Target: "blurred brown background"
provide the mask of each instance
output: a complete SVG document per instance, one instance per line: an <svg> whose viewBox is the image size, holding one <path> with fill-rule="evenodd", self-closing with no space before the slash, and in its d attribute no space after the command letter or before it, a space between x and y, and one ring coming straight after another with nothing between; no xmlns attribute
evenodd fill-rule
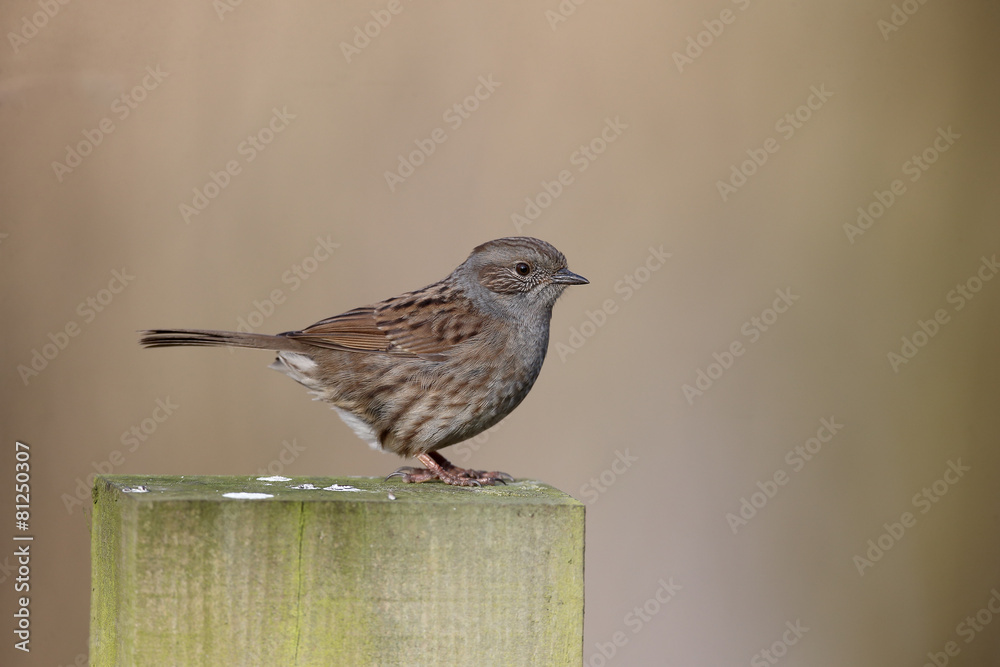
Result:
<svg viewBox="0 0 1000 667"><path fill-rule="evenodd" d="M592 285L570 290L556 307L548 362L530 398L493 433L449 450L456 462L543 479L588 503L586 665L846 665L999 664L1000 599L997 406L1000 203L997 123L1000 10L995 2L641 2L441 3L75 2L8 0L0 10L0 271L3 277L2 409L0 599L3 664L71 665L86 661L89 599L88 475L94 472L199 474L384 475L404 462L370 450L298 385L266 369L269 354L248 351L139 349L135 330L153 327L236 328L242 321L264 332L284 331L442 278L483 240L520 233L555 243ZM14 651L13 489L15 439L32 446L31 654Z"/></svg>

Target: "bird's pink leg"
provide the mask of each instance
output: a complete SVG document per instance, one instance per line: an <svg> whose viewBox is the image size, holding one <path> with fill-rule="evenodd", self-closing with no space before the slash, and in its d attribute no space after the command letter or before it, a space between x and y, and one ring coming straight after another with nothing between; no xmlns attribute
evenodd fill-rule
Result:
<svg viewBox="0 0 1000 667"><path fill-rule="evenodd" d="M400 477L404 482L413 483L418 483L436 479L448 484L460 486L479 486L501 484L514 480L509 474L495 471L487 472L461 468L453 465L442 455L436 452L418 454L418 458L427 468L402 467L385 478Z"/></svg>

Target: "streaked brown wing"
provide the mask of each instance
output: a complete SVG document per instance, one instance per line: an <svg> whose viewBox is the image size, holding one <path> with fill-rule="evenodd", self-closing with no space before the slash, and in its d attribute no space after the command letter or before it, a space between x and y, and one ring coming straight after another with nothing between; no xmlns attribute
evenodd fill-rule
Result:
<svg viewBox="0 0 1000 667"><path fill-rule="evenodd" d="M348 351L391 352L392 342L376 324L374 306L366 306L324 319L300 331L288 332L284 336L319 347Z"/></svg>
<svg viewBox="0 0 1000 667"><path fill-rule="evenodd" d="M484 316L476 314L471 303L466 299L455 295L453 291L442 285L434 285L419 291L410 293L384 301L375 307L375 317L378 325L395 347L428 359L444 360L454 347L479 333L484 322Z"/></svg>
<svg viewBox="0 0 1000 667"><path fill-rule="evenodd" d="M288 337L319 347L349 351L379 352L408 356L416 356L431 360L444 360L452 348L480 332L481 318L469 317L470 303L464 299L457 299L434 286L390 299L375 305L358 308L320 321L301 331L286 333Z"/></svg>

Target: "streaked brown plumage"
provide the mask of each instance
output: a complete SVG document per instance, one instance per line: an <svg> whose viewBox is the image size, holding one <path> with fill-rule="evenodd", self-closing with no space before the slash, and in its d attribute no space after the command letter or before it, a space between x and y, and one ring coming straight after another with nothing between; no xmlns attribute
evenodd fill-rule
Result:
<svg viewBox="0 0 1000 667"><path fill-rule="evenodd" d="M467 260L444 279L427 287L324 319L303 330L274 335L204 330L154 330L142 332L141 344L148 347L191 345L260 348L279 352L271 367L282 371L334 406L341 418L373 447L420 459L427 469L403 468L392 474L414 483L436 478L457 485L491 484L510 478L503 473L466 470L451 465L437 450L473 437L501 420L524 399L537 377L546 354L552 307L566 286L589 282L566 268L565 256L548 243L528 237L510 237L487 242L474 249Z"/></svg>

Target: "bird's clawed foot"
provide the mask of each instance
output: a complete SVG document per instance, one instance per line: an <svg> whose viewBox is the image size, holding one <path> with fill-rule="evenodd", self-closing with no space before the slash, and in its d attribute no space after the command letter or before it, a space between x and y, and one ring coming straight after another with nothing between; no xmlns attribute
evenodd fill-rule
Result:
<svg viewBox="0 0 1000 667"><path fill-rule="evenodd" d="M425 464L426 468L417 468L404 466L387 476L387 480L393 477L398 477L408 483L418 483L437 479L447 484L461 486L485 486L505 483L514 480L509 474L495 471L487 472L460 468L452 464L440 454L436 452L431 452L416 456L420 461Z"/></svg>

